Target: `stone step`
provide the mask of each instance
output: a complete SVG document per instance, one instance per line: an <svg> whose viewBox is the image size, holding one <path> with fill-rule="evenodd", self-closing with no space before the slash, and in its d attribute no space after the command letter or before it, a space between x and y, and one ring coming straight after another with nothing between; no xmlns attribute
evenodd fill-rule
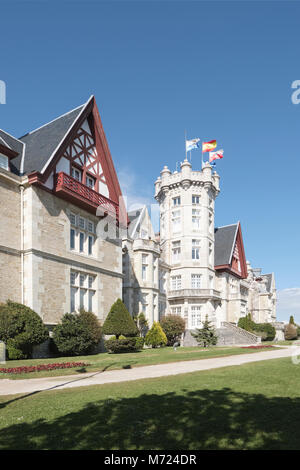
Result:
<svg viewBox="0 0 300 470"><path fill-rule="evenodd" d="M246 345L257 344L258 341L253 337L245 335L240 329L235 327L231 325L230 327L223 326L216 329L216 335L218 336L218 340L217 345L219 346L226 345ZM187 347L198 346L196 339L191 334L192 330L186 330L183 336L182 345Z"/></svg>

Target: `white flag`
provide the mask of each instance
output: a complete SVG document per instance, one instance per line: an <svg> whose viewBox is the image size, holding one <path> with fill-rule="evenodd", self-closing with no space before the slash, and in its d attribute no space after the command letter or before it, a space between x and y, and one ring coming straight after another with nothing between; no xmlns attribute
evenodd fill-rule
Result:
<svg viewBox="0 0 300 470"><path fill-rule="evenodd" d="M186 140L186 150L187 152L200 147L200 143L199 145L200 139L198 138L197 138L190 140Z"/></svg>

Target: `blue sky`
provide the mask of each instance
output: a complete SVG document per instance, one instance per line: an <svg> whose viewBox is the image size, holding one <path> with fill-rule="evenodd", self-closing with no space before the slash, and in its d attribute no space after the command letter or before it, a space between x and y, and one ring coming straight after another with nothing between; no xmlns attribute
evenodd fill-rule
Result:
<svg viewBox="0 0 300 470"><path fill-rule="evenodd" d="M221 178L221 192L216 203L216 225L226 225L241 220L247 259L256 267L262 267L264 272L274 271L279 292L278 319L286 319L292 313L300 323L300 295L298 235L300 228L298 212L299 190L300 105L291 103L292 82L300 78L299 42L300 3L295 1L127 1L9 1L2 0L0 37L1 49L0 79L5 81L7 88L7 103L0 106L0 127L16 136L20 136L86 101L91 94L95 95L115 164L124 192L128 192L131 201L152 203L153 184L165 164L173 171L184 156L184 129L190 138L199 137L203 140L217 139L219 148L224 148L224 159L216 165ZM193 168L200 169L201 151L193 151L192 156Z"/></svg>

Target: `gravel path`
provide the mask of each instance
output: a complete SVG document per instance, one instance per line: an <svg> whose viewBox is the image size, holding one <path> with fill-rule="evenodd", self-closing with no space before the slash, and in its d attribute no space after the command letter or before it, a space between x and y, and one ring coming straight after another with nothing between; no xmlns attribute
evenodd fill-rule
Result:
<svg viewBox="0 0 300 470"><path fill-rule="evenodd" d="M18 380L4 379L0 379L0 396L7 395L25 393L32 393L38 391L55 390L84 386L136 380L166 376L195 372L223 367L234 366L260 361L280 358L289 357L295 352L294 348L287 347L283 349L264 351L255 353L214 358L170 363L138 367L130 369L112 370L101 371L68 376L61 376ZM300 357L300 349L298 353Z"/></svg>

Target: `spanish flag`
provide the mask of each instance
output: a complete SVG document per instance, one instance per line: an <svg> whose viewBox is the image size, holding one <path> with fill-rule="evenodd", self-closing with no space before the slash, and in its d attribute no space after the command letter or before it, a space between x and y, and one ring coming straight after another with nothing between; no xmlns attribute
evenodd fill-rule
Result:
<svg viewBox="0 0 300 470"><path fill-rule="evenodd" d="M217 145L217 141L215 140L214 140L207 142L203 142L202 145L202 153L210 151L215 149Z"/></svg>

